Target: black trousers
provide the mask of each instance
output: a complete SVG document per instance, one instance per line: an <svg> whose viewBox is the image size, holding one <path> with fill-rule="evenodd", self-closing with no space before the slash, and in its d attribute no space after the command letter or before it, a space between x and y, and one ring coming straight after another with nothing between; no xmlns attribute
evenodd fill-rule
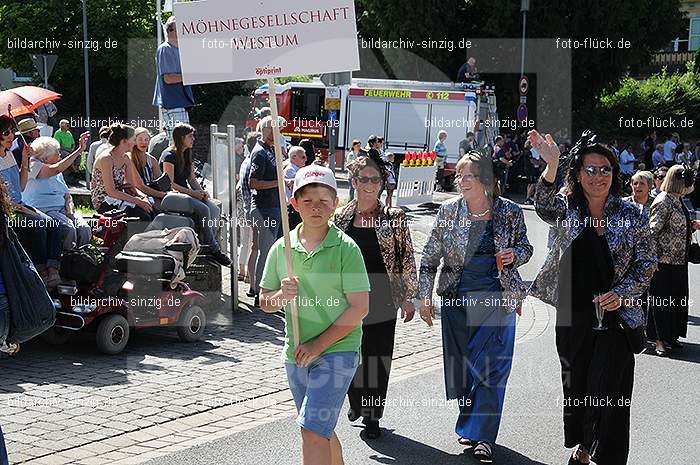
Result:
<svg viewBox="0 0 700 465"><path fill-rule="evenodd" d="M570 448L581 444L591 453L594 462L599 465L625 465L629 454L630 408L633 387L635 359L627 343L626 337L617 320L617 315L607 314L603 323L609 328L604 331L593 331L590 318L580 318L574 313L571 326L556 327L557 349L560 359L564 397L564 407L563 411L565 447Z"/></svg>
<svg viewBox="0 0 700 465"><path fill-rule="evenodd" d="M394 346L396 318L385 321L363 325L362 352L361 364L357 370L348 392L348 396L351 410L366 420L379 420L383 415L384 408L391 368Z"/></svg>

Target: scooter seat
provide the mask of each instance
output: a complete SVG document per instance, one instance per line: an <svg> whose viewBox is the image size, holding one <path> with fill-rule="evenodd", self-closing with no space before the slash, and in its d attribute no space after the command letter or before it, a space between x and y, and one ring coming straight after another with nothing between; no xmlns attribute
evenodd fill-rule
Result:
<svg viewBox="0 0 700 465"><path fill-rule="evenodd" d="M175 269L175 262L174 258L168 255L137 252L121 252L115 258L115 270L121 273L154 276L160 276L166 278L171 277Z"/></svg>
<svg viewBox="0 0 700 465"><path fill-rule="evenodd" d="M160 207L162 211L186 215L190 215L194 213L192 198L187 195L179 194L169 194L162 199Z"/></svg>
<svg viewBox="0 0 700 465"><path fill-rule="evenodd" d="M157 215L155 219L150 223L146 229L146 231L169 229L171 229L182 227L186 227L195 228L195 224L193 220L187 217L163 213Z"/></svg>

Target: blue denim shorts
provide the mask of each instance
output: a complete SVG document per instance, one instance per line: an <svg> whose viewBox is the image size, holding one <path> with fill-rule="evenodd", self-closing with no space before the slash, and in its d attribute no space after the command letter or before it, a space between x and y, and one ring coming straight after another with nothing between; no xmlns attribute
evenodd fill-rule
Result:
<svg viewBox="0 0 700 465"><path fill-rule="evenodd" d="M323 355L306 367L301 368L293 364L286 363L286 371L289 384L298 412L297 423L304 428L328 439L332 437L347 392L359 363L359 354L355 352L334 352Z"/></svg>

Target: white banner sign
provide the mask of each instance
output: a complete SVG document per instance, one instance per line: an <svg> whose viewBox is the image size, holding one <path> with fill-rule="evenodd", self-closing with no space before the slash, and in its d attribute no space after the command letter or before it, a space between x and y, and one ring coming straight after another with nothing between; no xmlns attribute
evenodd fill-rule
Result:
<svg viewBox="0 0 700 465"><path fill-rule="evenodd" d="M205 0L199 1L174 3L184 85L259 79L264 78L359 70L360 66L354 5L352 0L262 0L252 2L234 2L230 0Z"/></svg>

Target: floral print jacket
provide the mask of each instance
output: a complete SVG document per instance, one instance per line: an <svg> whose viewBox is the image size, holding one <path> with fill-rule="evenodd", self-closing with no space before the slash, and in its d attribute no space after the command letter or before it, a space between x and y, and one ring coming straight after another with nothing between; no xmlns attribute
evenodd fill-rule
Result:
<svg viewBox="0 0 700 465"><path fill-rule="evenodd" d="M611 290L621 297L626 304L619 310L622 317L631 329L644 325L645 321L640 299L648 287L655 270L657 262L655 246L647 218L638 207L618 197L609 195L604 208L605 228L604 234L609 247L614 265L614 278ZM561 257L585 228L585 222L580 220L578 209L569 206L566 196L562 192L557 193L555 185L546 182L541 177L536 187L535 200L535 209L539 217L552 226L555 231L554 241L542 268L532 284L529 294L557 308L559 268Z"/></svg>
<svg viewBox="0 0 700 465"><path fill-rule="evenodd" d="M420 265L417 299L424 299L432 296L438 265L442 265L436 293L441 297L451 299L455 298L465 261L470 225L468 218L468 207L462 196L441 204L432 231L424 249ZM503 308L507 313L511 313L521 306L526 295L527 287L523 282L517 268L528 262L534 250L527 238L527 232L522 209L512 201L498 197L494 202L492 210L495 249L500 250L512 247L514 254L514 264L504 268L499 279L504 290L503 299L507 304Z"/></svg>
<svg viewBox="0 0 700 465"><path fill-rule="evenodd" d="M417 283L417 276L413 245L405 213L399 208L387 208L379 199L379 218L376 224L375 229L380 248L392 291L392 300L397 309L408 299L412 299L416 291ZM345 232L353 220L357 203L355 198L338 211L335 216L334 222L337 227Z"/></svg>
<svg viewBox="0 0 700 465"><path fill-rule="evenodd" d="M685 207L680 198L672 196L665 192L661 192L654 200L650 209L650 222L654 244L655 244L659 262L664 264L685 265L688 260L687 255L690 227L684 212Z"/></svg>

